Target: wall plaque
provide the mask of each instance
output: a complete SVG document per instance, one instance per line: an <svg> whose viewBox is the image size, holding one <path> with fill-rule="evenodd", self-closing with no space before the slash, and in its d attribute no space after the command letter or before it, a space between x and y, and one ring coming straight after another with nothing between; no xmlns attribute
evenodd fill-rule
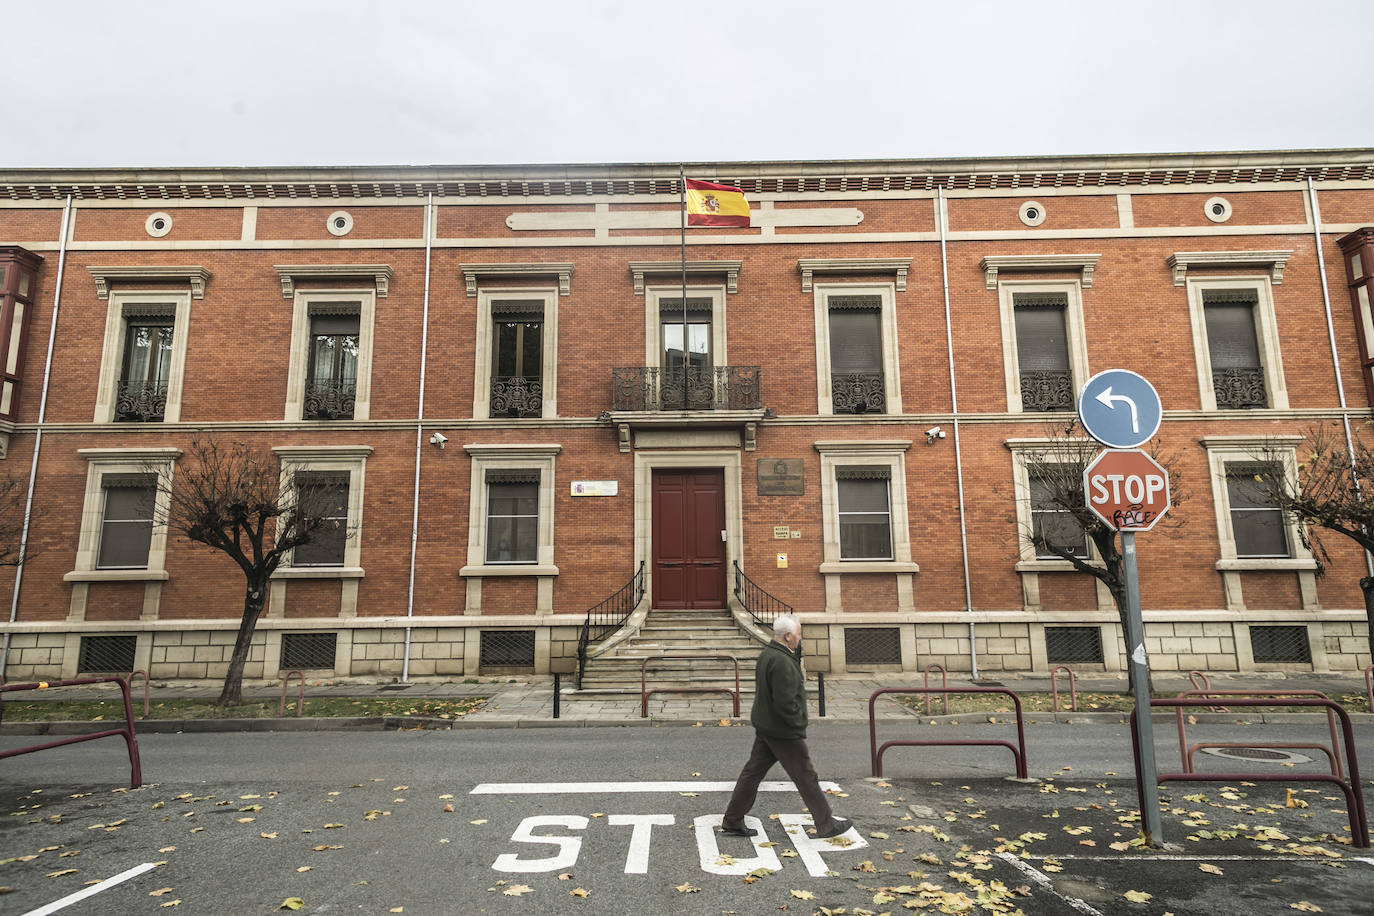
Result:
<svg viewBox="0 0 1374 916"><path fill-rule="evenodd" d="M757 487L758 495L804 495L803 459L758 459L756 465Z"/></svg>
<svg viewBox="0 0 1374 916"><path fill-rule="evenodd" d="M586 497L595 496L616 496L618 492L618 481L611 480L609 481L573 481L571 485L571 495L575 497L582 496Z"/></svg>

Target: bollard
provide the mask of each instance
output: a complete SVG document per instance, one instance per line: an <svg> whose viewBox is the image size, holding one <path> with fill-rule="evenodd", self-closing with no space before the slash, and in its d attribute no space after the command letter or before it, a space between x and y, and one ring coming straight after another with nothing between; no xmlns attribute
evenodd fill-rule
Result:
<svg viewBox="0 0 1374 916"><path fill-rule="evenodd" d="M555 672L553 676L554 681L553 692L553 718L556 719L560 718L561 708L561 674Z"/></svg>
<svg viewBox="0 0 1374 916"><path fill-rule="evenodd" d="M817 681L819 712L819 717L826 717L826 705L824 672L817 672Z"/></svg>

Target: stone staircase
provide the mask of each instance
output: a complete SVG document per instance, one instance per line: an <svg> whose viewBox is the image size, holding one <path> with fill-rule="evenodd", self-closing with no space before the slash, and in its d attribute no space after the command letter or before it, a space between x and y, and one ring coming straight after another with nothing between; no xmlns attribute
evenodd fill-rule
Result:
<svg viewBox="0 0 1374 916"><path fill-rule="evenodd" d="M639 632L603 655L588 660L582 683L581 694L639 694L641 690L641 666L646 658L676 655L694 655L729 654L739 660L741 694L752 693L754 664L762 645L736 624L730 610L666 610L650 609ZM648 665L648 687L691 687L734 688L733 666L727 661L683 661L666 660Z"/></svg>

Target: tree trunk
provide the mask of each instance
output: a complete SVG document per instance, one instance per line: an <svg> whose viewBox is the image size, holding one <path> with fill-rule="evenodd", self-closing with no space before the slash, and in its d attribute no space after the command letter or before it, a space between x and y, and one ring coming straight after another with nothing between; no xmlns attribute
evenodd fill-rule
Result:
<svg viewBox="0 0 1374 916"><path fill-rule="evenodd" d="M1363 577L1360 582L1364 598L1367 621L1367 632L1371 662L1374 662L1374 577Z"/></svg>
<svg viewBox="0 0 1374 916"><path fill-rule="evenodd" d="M242 682L244 670L258 619L262 612L267 590L266 581L249 581L246 588L243 613L221 694L215 704L221 707L242 705Z"/></svg>

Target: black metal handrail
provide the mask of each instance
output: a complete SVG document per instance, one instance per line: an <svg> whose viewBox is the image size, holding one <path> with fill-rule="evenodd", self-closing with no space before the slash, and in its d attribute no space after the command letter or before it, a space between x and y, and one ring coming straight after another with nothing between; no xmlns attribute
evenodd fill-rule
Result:
<svg viewBox="0 0 1374 916"><path fill-rule="evenodd" d="M621 367L612 369L612 409L618 411L699 410L743 410L758 409L762 406L761 385L761 368L757 366L689 366L686 370L657 367Z"/></svg>
<svg viewBox="0 0 1374 916"><path fill-rule="evenodd" d="M621 627L643 598L645 587L644 583L645 563L641 560L636 572L627 583L609 597L588 610L580 631L577 653L578 657L577 685L580 690L588 658L587 651L590 643L603 638Z"/></svg>
<svg viewBox="0 0 1374 916"><path fill-rule="evenodd" d="M737 559L733 563L735 575L734 595L758 625L768 628L779 615L793 613L794 608L765 591L742 572Z"/></svg>

